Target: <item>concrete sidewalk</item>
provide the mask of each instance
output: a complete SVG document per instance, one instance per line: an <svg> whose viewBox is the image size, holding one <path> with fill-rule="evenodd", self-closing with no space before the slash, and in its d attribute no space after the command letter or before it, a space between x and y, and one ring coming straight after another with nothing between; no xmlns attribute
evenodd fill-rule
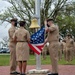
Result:
<svg viewBox="0 0 75 75"><path fill-rule="evenodd" d="M59 65L59 75L75 75L75 65ZM9 70L10 67L8 66L0 66L0 75L10 75ZM42 65L42 69L50 69L51 72L51 65ZM33 69L35 69L35 65L30 66L32 65L28 65L27 67L27 71ZM18 68L17 70L19 71Z"/></svg>

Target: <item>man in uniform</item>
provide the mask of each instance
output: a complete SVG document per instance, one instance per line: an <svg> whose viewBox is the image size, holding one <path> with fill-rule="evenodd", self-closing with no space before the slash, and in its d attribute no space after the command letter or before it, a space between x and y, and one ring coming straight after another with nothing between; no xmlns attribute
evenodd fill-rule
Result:
<svg viewBox="0 0 75 75"><path fill-rule="evenodd" d="M48 25L48 29L47 27L46 30L48 33L47 40L46 38L45 43L49 42L49 51L52 65L52 73L47 74L50 75L58 75L58 56L59 42L59 30L58 26L54 25L53 19L48 19L46 23L45 21L45 25Z"/></svg>
<svg viewBox="0 0 75 75"><path fill-rule="evenodd" d="M63 39L62 41L63 49L64 58L66 61L66 43Z"/></svg>
<svg viewBox="0 0 75 75"><path fill-rule="evenodd" d="M68 62L73 60L73 57L74 53L73 55L74 47L74 40L72 38L71 34L68 33L65 40L66 42L66 59Z"/></svg>
<svg viewBox="0 0 75 75"><path fill-rule="evenodd" d="M74 59L75 57L75 37L74 39Z"/></svg>
<svg viewBox="0 0 75 75"><path fill-rule="evenodd" d="M63 45L62 41L59 39L59 45L58 56L59 60L63 59L62 58L62 57Z"/></svg>
<svg viewBox="0 0 75 75"><path fill-rule="evenodd" d="M10 74L18 74L18 72L16 72L17 63L16 60L16 42L13 41L13 34L14 34L16 30L17 20L16 18L12 19L11 20L11 26L8 32L9 36L9 43L10 55Z"/></svg>
<svg viewBox="0 0 75 75"><path fill-rule="evenodd" d="M48 43L46 44L45 44L42 51L42 55L44 60L46 59L47 52L49 52L49 43Z"/></svg>

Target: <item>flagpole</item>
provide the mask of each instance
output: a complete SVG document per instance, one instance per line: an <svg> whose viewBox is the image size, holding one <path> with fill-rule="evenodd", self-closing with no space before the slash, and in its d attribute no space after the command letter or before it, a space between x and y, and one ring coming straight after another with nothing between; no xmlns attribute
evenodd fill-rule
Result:
<svg viewBox="0 0 75 75"><path fill-rule="evenodd" d="M38 19L38 23L40 26L40 12L41 0L35 0L35 15L37 15ZM39 70L41 69L41 53L40 55L36 54L36 69Z"/></svg>
<svg viewBox="0 0 75 75"><path fill-rule="evenodd" d="M35 53L36 57L36 69L29 70L27 74L30 75L42 75L40 74L44 75L48 75L46 74L50 72L49 69L41 69L41 53L40 55L36 54ZM37 18L38 22L39 26L40 24L40 10L41 4L41 0L35 0L35 16L33 17ZM36 30L37 30L37 29L36 28Z"/></svg>

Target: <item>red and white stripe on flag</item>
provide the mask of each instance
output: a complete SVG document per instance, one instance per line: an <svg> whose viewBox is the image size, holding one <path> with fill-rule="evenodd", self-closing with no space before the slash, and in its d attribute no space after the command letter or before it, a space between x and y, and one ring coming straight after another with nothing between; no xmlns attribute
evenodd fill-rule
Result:
<svg viewBox="0 0 75 75"><path fill-rule="evenodd" d="M37 54L39 55L42 51L44 44L44 43L40 44L28 44L31 50L32 50Z"/></svg>

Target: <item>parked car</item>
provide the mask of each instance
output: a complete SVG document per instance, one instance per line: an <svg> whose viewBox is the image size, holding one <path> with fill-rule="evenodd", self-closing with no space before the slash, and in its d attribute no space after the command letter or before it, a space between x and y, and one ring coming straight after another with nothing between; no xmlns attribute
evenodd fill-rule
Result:
<svg viewBox="0 0 75 75"><path fill-rule="evenodd" d="M0 53L7 53L7 51L5 50L0 50Z"/></svg>
<svg viewBox="0 0 75 75"><path fill-rule="evenodd" d="M10 53L10 50L7 50L7 53Z"/></svg>
<svg viewBox="0 0 75 75"><path fill-rule="evenodd" d="M1 50L0 48L0 53L9 53L9 49L3 48Z"/></svg>

